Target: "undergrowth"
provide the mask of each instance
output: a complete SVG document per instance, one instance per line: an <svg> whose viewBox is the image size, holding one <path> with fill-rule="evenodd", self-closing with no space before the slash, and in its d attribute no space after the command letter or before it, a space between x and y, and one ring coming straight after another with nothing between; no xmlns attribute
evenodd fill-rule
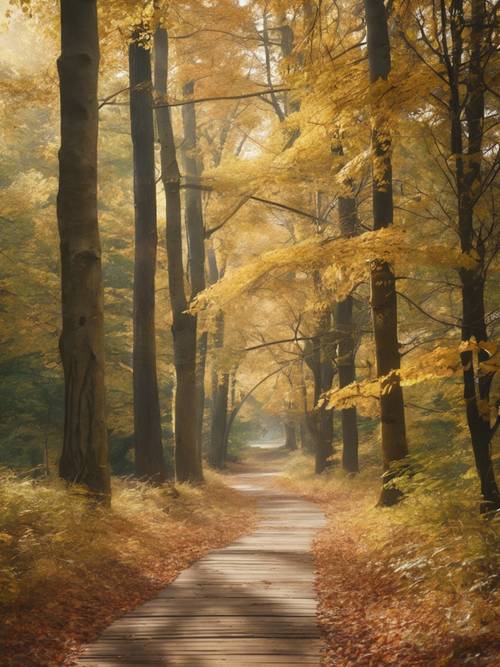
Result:
<svg viewBox="0 0 500 667"><path fill-rule="evenodd" d="M315 477L311 459L299 453L293 457L282 480L287 486L324 506L329 522L315 543L322 626L328 643L326 665L467 665L497 665L500 652L496 630L498 626L500 533L497 519L480 516L476 475L463 449L432 456L423 448L412 459L412 475L404 481L406 498L399 506L385 509L376 507L380 489L380 471L373 465L366 466L358 476L348 476L337 467Z"/></svg>
<svg viewBox="0 0 500 667"><path fill-rule="evenodd" d="M91 505L83 494L69 491L58 480L42 481L2 471L0 475L0 602L4 621L0 644L3 665L24 667L64 665L79 644L92 638L112 620L151 596L191 563L209 550L228 543L251 526L255 510L235 491L227 487L216 474L207 472L207 484L197 487L185 485L154 487L132 480L113 480L113 506L109 509Z"/></svg>

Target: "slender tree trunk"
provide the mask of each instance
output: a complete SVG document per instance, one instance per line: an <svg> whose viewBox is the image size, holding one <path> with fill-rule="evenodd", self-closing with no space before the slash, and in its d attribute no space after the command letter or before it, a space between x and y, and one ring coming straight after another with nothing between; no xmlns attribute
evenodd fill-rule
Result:
<svg viewBox="0 0 500 667"><path fill-rule="evenodd" d="M285 448L291 451L295 451L297 448L297 443L295 423L291 421L284 422L285 436Z"/></svg>
<svg viewBox="0 0 500 667"><path fill-rule="evenodd" d="M339 333L341 337L338 349L337 366L339 377L339 387L343 388L355 381L354 341L352 331L352 315L353 297L351 295L338 304L336 320ZM351 473L359 472L358 451L357 411L355 407L341 410L342 436L343 440L342 463L343 469Z"/></svg>
<svg viewBox="0 0 500 667"><path fill-rule="evenodd" d="M303 416L300 422L300 438L302 450L311 453L314 451L314 444L309 425L309 418L308 399L306 381L304 370L304 360L302 357L300 366L301 376L301 384L300 384L302 403Z"/></svg>
<svg viewBox="0 0 500 667"><path fill-rule="evenodd" d="M188 244L188 255L189 273L191 284L191 298L194 298L197 294L205 289L205 233L203 215L202 190L197 188L186 188L185 195L185 213ZM200 159L198 153L196 110L194 104L184 104L182 110L184 137L182 153L186 175L198 182L201 175L201 168ZM184 97L188 98L194 95L194 82L190 81L183 88Z"/></svg>
<svg viewBox="0 0 500 667"><path fill-rule="evenodd" d="M381 431L384 472L384 483L379 504L385 507L394 504L401 498L401 493L395 485L394 463L405 458L408 453L406 434L403 394L398 374L400 367L400 359L397 329L397 301L395 276L391 265L379 258L371 261L371 302L377 370L378 377L389 376L380 398ZM374 109L374 124L372 136L373 206L374 231L393 225L392 165L391 160L391 136L386 120L379 109ZM371 84L382 79L387 81L391 68L391 58L386 9L383 0L365 0L365 7L367 30L367 44Z"/></svg>
<svg viewBox="0 0 500 667"><path fill-rule="evenodd" d="M212 367L212 375L211 379L212 395L211 425L208 452L208 462L213 468L221 469L225 467L228 442L228 412L230 377L228 373L223 373L220 378L215 363ZM219 311L216 316L215 331L213 338L213 347L216 352L222 350L224 343L224 335L225 321L223 312ZM210 284L214 284L222 276L223 270L219 271L216 255L212 247L209 247L207 255L208 259L208 274Z"/></svg>
<svg viewBox="0 0 500 667"><path fill-rule="evenodd" d="M135 463L137 477L159 483L164 482L166 474L162 445L156 359L155 308L155 282L157 241L156 190L151 65L150 50L139 42L141 31L137 30L129 47L130 102L131 131L133 146L135 215L135 245L133 322L134 327L133 367L134 419Z"/></svg>
<svg viewBox="0 0 500 667"><path fill-rule="evenodd" d="M90 491L107 500L110 495L110 476L108 464L105 404L105 377L102 264L97 214L97 164L98 100L97 95L99 56L98 26L96 2L91 0L61 0L61 55L57 61L60 82L61 146L59 153L59 189L57 201L57 213L60 239L62 302L62 331L60 346L65 382L65 417L63 446L59 469L61 477L70 482L86 485Z"/></svg>
<svg viewBox="0 0 500 667"><path fill-rule="evenodd" d="M229 374L224 372L220 378L216 371L212 377L212 387L213 405L208 457L209 464L213 467L220 469L224 467L226 463L225 457L226 447L226 442L225 438L226 432L228 409L229 383ZM221 310L216 316L216 330L214 336L214 349L219 352L222 348L224 343L224 315Z"/></svg>
<svg viewBox="0 0 500 667"><path fill-rule="evenodd" d="M191 299L205 289L205 233L203 215L202 191L197 188L186 188L185 193L185 216L188 244L188 261L191 286ZM194 104L187 104L182 107L184 138L182 151L185 172L187 176L198 182L202 172L200 160L198 153L196 110ZM206 331L199 336L198 347L196 378L197 384L197 399L196 403L197 417L197 438L198 456L201 466L202 452L203 422L205 401L205 371L208 336ZM184 97L188 98L194 94L194 81L189 81L183 88Z"/></svg>
<svg viewBox="0 0 500 667"><path fill-rule="evenodd" d="M236 405L236 397L237 375L237 366L235 366L229 374L228 391L227 414L230 415ZM224 459L227 463L229 452L229 432L227 432L227 422L228 420L226 415L226 426L224 436Z"/></svg>
<svg viewBox="0 0 500 667"><path fill-rule="evenodd" d="M206 365L208 350L208 332L204 331L198 338L197 365L196 372L197 394L197 432L198 454L200 461L200 466L202 463L204 435L205 411L206 396L205 395L205 383Z"/></svg>
<svg viewBox="0 0 500 667"><path fill-rule="evenodd" d="M166 232L169 290L173 321L172 326L176 377L175 414L175 459L176 479L180 482L201 483L203 477L197 442L196 331L196 318L187 312L188 304L184 289L184 272L182 250L182 224L180 182L180 175L177 158L170 109L169 107L156 108L158 131L161 153L161 169L166 198L166 211L167 223ZM167 88L168 62L168 36L165 29L159 28L155 31L154 46L155 68L155 89L160 98L165 99Z"/></svg>
<svg viewBox="0 0 500 667"><path fill-rule="evenodd" d="M336 362L339 378L339 387L343 388L355 381L355 350L353 330L353 298L350 294L347 298L337 304L335 320L337 333L340 337ZM342 463L343 469L351 473L359 472L358 451L358 441L357 412L355 406L347 409L341 410L342 436L343 440ZM358 225L355 197L339 197L338 205L340 229L343 237L352 237L357 233Z"/></svg>
<svg viewBox="0 0 500 667"><path fill-rule="evenodd" d="M333 353L333 347L330 343L329 336L331 332L331 312L325 308L319 320L317 336L310 344L306 346L304 358L313 375L314 383L314 398L313 405L316 406L322 394L331 388L334 372L332 363ZM333 410L327 410L324 406L314 407L308 418L308 427L315 444L315 474L321 474L327 466L328 459L333 453L332 441L333 435Z"/></svg>
<svg viewBox="0 0 500 667"><path fill-rule="evenodd" d="M467 98L465 106L465 133L468 138L467 160L463 160L463 134L460 95L462 72L463 43L461 29L465 21L463 3L458 2L456 16L452 26L453 59L450 79L451 145L455 160L455 176L458 200L458 224L461 249L464 253L476 251L477 263L474 268L463 268L459 271L462 290L462 341L468 341L473 337L479 342L488 340L486 322L484 292L485 286L484 250L480 231L474 229L475 206L482 188L481 165L483 146L483 129L485 110L483 75L483 59L485 23L485 0L471 0L471 20L470 51L467 81ZM492 375L476 366L473 352L466 351L461 353L466 414L475 461L484 501L481 510L486 512L500 508L500 495L495 477L491 451L491 442L495 429L490 426L489 404ZM480 350L478 356L478 364L488 359L486 351Z"/></svg>
<svg viewBox="0 0 500 667"><path fill-rule="evenodd" d="M227 424L228 408L229 380L229 374L225 373L217 385L215 392L215 401L211 429L208 461L211 466L218 469L224 468L226 463L226 441L225 437Z"/></svg>

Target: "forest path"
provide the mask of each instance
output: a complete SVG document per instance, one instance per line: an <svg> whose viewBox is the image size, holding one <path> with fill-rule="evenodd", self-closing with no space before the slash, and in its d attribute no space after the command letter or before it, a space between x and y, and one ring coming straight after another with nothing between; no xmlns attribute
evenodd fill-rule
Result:
<svg viewBox="0 0 500 667"><path fill-rule="evenodd" d="M218 666L247 667L282 665L316 667L320 664L320 642L316 619L313 564L310 548L314 534L324 523L322 511L313 504L270 487L268 478L274 473L256 470L229 476L228 482L235 488L257 500L261 518L256 529L225 548L213 551L186 570L158 596L132 611L109 626L96 642L87 646L77 664L81 667L146 667L150 665L174 667L214 667Z"/></svg>

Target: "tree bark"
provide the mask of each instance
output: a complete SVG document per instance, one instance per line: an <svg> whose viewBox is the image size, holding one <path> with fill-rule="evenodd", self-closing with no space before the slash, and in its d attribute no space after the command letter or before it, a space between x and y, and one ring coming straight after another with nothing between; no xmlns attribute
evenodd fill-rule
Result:
<svg viewBox="0 0 500 667"><path fill-rule="evenodd" d="M300 434L301 447L303 451L310 453L314 453L314 444L309 425L309 418L308 401L307 388L304 370L304 358L302 357L300 366L301 376L300 385L302 404L303 417L301 418L299 430Z"/></svg>
<svg viewBox="0 0 500 667"><path fill-rule="evenodd" d="M134 429L136 475L140 478L158 483L165 481L166 472L162 446L161 423L157 376L155 320L155 282L157 243L156 190L151 62L150 50L138 41L141 37L141 28L133 33L133 40L129 47L130 102L131 133L133 145L135 219L135 247L133 325L134 330L133 361Z"/></svg>
<svg viewBox="0 0 500 667"><path fill-rule="evenodd" d="M285 436L285 448L291 451L295 451L297 448L297 443L295 423L291 421L284 422Z"/></svg>
<svg viewBox="0 0 500 667"><path fill-rule="evenodd" d="M172 313L172 327L176 376L175 413L175 461L176 479L180 482L200 483L204 479L197 445L196 372L196 318L186 311L188 307L184 286L184 272L182 250L182 224L180 182L180 173L177 160L170 107L160 106L156 109L156 114L161 155L161 174L166 196L166 214L167 218L166 235L169 290ZM168 36L165 28L158 28L155 33L154 42L155 74L155 91L164 100L167 92L168 62Z"/></svg>
<svg viewBox="0 0 500 667"><path fill-rule="evenodd" d="M355 381L355 349L353 327L353 298L351 294L347 298L337 304L335 318L336 328L339 338L338 352L336 362L339 378L339 388L343 388ZM350 473L359 473L357 413L355 406L341 411L342 436L343 440L342 463L343 469ZM356 235L359 228L355 198L341 196L338 201L339 220L341 235L346 238Z"/></svg>
<svg viewBox="0 0 500 667"><path fill-rule="evenodd" d="M191 299L205 289L205 234L203 213L202 190L195 188L186 188L185 193L185 219L188 243L188 262L191 287ZM195 183L199 182L202 172L200 160L198 153L196 109L194 104L187 104L182 107L184 138L182 146L182 151L185 173L187 177ZM204 331L199 337L196 375L197 389L196 409L197 413L197 438L198 456L201 466L202 452L203 420L204 415L205 395L204 387L206 359L208 336ZM193 96L195 87L194 81L189 81L183 88L183 96L187 99Z"/></svg>
<svg viewBox="0 0 500 667"><path fill-rule="evenodd" d="M212 378L212 390L213 402L211 428L209 445L208 458L209 463L213 468L221 469L225 467L226 461L226 435L228 408L229 386L229 373L225 372L220 378L215 368ZM224 313L220 310L216 316L216 329L213 342L215 350L219 351L223 348L224 340Z"/></svg>
<svg viewBox="0 0 500 667"><path fill-rule="evenodd" d="M384 473L384 483L379 503L383 506L393 505L400 499L401 493L396 486L394 464L408 456L406 433L403 394L399 378L400 358L397 331L397 301L395 276L391 265L380 259L374 259L371 263L371 303L377 371L378 377L389 376L380 398L381 432ZM372 137L372 186L374 231L393 225L392 165L391 160L391 135L385 118L379 109L375 109ZM391 68L391 56L386 9L383 0L365 0L365 9L367 29L367 46L371 84L388 78Z"/></svg>
<svg viewBox="0 0 500 667"><path fill-rule="evenodd" d="M96 0L61 0L61 55L57 62L60 82L61 144L59 155L59 189L57 201L57 214L60 239L62 303L62 330L60 346L65 382L65 416L63 445L59 468L60 476L69 482L83 484L94 494L106 501L110 496L110 476L108 464L105 404L105 374L102 265L97 213L97 190L98 82L99 48Z"/></svg>
<svg viewBox="0 0 500 667"><path fill-rule="evenodd" d="M217 469L221 469L225 467L226 461L226 434L228 410L229 380L229 374L224 373L221 380L217 382L217 386L214 391L215 397L215 401L211 426L210 442L208 456L209 465Z"/></svg>
<svg viewBox="0 0 500 667"><path fill-rule="evenodd" d="M316 406L322 394L331 388L334 372L332 361L334 354L328 335L331 331L331 311L325 308L319 319L317 335L305 348L304 360L313 374L314 384L314 398L313 405ZM315 473L320 474L326 469L329 457L333 454L332 440L333 436L333 410L329 410L323 405L319 407L314 407L307 420L309 431L315 443Z"/></svg>
<svg viewBox="0 0 500 667"><path fill-rule="evenodd" d="M210 436L208 448L208 459L209 465L217 469L223 469L226 464L226 458L228 443L228 412L230 377L225 371L220 378L216 367L213 363L211 382L212 403ZM219 311L215 317L215 331L213 337L213 348L217 351L222 350L224 343L224 335L225 321L223 311ZM215 252L213 248L209 246L207 255L208 261L208 275L210 284L215 284L222 276L225 271L219 269Z"/></svg>
<svg viewBox="0 0 500 667"><path fill-rule="evenodd" d="M208 332L204 331L198 338L197 351L196 381L197 389L197 442L198 454L200 461L200 465L202 465L204 437L205 411L206 396L205 395L205 386L206 364L208 352Z"/></svg>

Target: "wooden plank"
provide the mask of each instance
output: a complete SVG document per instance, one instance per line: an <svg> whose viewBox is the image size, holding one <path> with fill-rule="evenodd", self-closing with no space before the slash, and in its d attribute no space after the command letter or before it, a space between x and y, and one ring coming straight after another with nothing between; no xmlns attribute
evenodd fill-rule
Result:
<svg viewBox="0 0 500 667"><path fill-rule="evenodd" d="M295 665L301 665L301 667L318 667L318 663L316 658L311 659L301 656L278 655L266 657L265 664L262 660L262 656L236 655L229 656L218 656L214 657L206 656L198 660L193 660L192 656L170 656L164 659L145 656L138 660L119 658L115 659L103 658L98 660L82 658L78 664L87 667L147 667L151 666L160 667L219 667L223 666L240 667L254 667L258 665L280 665L284 667L289 667Z"/></svg>
<svg viewBox="0 0 500 667"><path fill-rule="evenodd" d="M102 637L97 643L89 645L85 650L85 657L112 657L139 658L145 654L149 656L166 657L177 655L200 655L221 654L229 656L234 654L267 656L276 655L296 655L313 657L317 655L320 647L320 642L316 639L312 639L249 637L234 639L204 638L200 639L194 637L187 639L175 639L167 641L153 639L146 642L131 640L109 640Z"/></svg>

